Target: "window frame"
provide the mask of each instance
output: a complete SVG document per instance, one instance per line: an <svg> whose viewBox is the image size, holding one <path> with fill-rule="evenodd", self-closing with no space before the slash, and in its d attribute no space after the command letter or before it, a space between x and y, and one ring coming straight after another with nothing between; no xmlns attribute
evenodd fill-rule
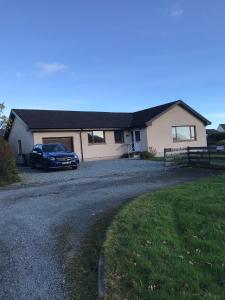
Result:
<svg viewBox="0 0 225 300"><path fill-rule="evenodd" d="M195 125L183 125L179 126L172 126L172 134L173 142L190 142L195 141L197 140L197 136L196 127ZM178 139L177 128L189 128L189 134L190 138L188 139ZM174 136L174 129L175 131L175 139ZM194 130L193 132L191 131ZM194 136L193 134L194 131Z"/></svg>
<svg viewBox="0 0 225 300"><path fill-rule="evenodd" d="M91 131L87 131L88 141L88 145L101 145L106 144L105 131L103 130L89 130ZM103 132L103 142L95 142L94 139L94 132ZM92 142L89 141L89 136L90 132L92 137Z"/></svg>
<svg viewBox="0 0 225 300"><path fill-rule="evenodd" d="M124 144L125 142L124 134L124 130L114 130L114 138L115 144ZM116 133L118 133L118 132L122 134L123 135L119 137L122 137L121 141L116 141Z"/></svg>

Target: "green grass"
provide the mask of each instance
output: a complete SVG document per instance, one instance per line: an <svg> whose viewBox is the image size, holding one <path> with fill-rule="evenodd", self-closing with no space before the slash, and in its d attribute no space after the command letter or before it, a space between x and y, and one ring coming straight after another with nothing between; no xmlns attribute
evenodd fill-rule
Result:
<svg viewBox="0 0 225 300"><path fill-rule="evenodd" d="M70 241L71 237L79 233L74 231L70 226L60 227L57 231L58 239L58 243L57 247L59 255L61 258L65 276L65 282L68 293L68 298L76 300L93 300L98 298L98 288L97 284L98 268L98 262L100 253L105 236L106 231L111 221L119 209L112 209L103 215L99 215L90 229L83 239L79 248L74 251Z"/></svg>
<svg viewBox="0 0 225 300"><path fill-rule="evenodd" d="M148 158L147 160L156 161L164 161L164 157L150 157L152 158Z"/></svg>
<svg viewBox="0 0 225 300"><path fill-rule="evenodd" d="M142 196L125 206L117 215L107 233L107 238L104 244L105 270L105 279L107 290L107 299L127 299L132 300L143 299L225 299L225 175L196 183L188 184L162 190L158 192Z"/></svg>

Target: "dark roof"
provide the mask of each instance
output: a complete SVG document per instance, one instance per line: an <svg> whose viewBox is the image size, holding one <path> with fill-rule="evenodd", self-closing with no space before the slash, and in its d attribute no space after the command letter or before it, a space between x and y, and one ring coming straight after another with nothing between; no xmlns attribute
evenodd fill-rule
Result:
<svg viewBox="0 0 225 300"><path fill-rule="evenodd" d="M169 108L175 105L181 105L187 110L198 118L207 125L211 123L191 108L181 100L172 102L168 103L162 105L139 111L132 113L122 113L100 112L92 112L70 111L39 110L25 109L13 109L11 114L13 117L13 112L21 118L28 126L32 130L57 129L72 129L111 128L125 128L144 127L146 126L146 122L150 121L164 112Z"/></svg>
<svg viewBox="0 0 225 300"><path fill-rule="evenodd" d="M151 120L157 116L162 113L169 108L177 103L179 101L175 101L173 102L168 103L158 106L154 107L139 111L133 113L132 124L131 128L132 127L141 127L147 122Z"/></svg>
<svg viewBox="0 0 225 300"><path fill-rule="evenodd" d="M225 131L225 124L219 124L219 126L221 126Z"/></svg>
<svg viewBox="0 0 225 300"><path fill-rule="evenodd" d="M219 132L215 129L206 129L206 134L209 135Z"/></svg>
<svg viewBox="0 0 225 300"><path fill-rule="evenodd" d="M132 113L121 113L99 112L92 112L70 111L63 111L41 110L35 110L17 109L12 110L28 125L30 129L77 129L100 128L128 128L132 118Z"/></svg>

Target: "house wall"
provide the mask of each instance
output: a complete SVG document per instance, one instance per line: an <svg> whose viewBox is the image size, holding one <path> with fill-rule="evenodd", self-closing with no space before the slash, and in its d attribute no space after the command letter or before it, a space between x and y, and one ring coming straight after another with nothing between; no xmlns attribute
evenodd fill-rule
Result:
<svg viewBox="0 0 225 300"><path fill-rule="evenodd" d="M32 149L34 142L33 135L28 129L26 125L22 120L17 117L15 117L10 133L8 140L9 143L16 158L17 163L19 163L23 162L21 155L18 154L18 140L21 140L22 146L22 153L24 154L29 153Z"/></svg>
<svg viewBox="0 0 225 300"><path fill-rule="evenodd" d="M105 131L105 138L106 144L88 144L88 134L86 131L82 132L83 156L85 161L92 160L112 158L116 158L121 156L122 154L127 153L128 146L131 142L131 137L130 132L126 131L124 133L125 143L121 144L116 144L114 138L114 131L109 131ZM34 144L42 143L42 138L55 137L73 137L74 150L78 155L81 159L80 132L63 131L63 132L57 131L59 132L34 132Z"/></svg>
<svg viewBox="0 0 225 300"><path fill-rule="evenodd" d="M177 105L166 112L156 119L151 122L147 128L147 134L148 150L151 147L157 151L157 155L163 155L164 151L164 148L181 148L190 146L194 147L207 146L206 131L205 126L202 122L187 111L181 107ZM172 126L184 126L187 125L196 125L196 133L197 139L198 140L194 141L174 142L172 135Z"/></svg>

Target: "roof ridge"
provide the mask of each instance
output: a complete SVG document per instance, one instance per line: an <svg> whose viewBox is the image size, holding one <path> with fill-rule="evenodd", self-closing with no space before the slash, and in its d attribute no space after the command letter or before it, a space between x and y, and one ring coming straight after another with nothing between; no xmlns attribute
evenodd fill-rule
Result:
<svg viewBox="0 0 225 300"><path fill-rule="evenodd" d="M162 104L154 106L144 109L133 112L134 113L136 113L146 111L150 109L158 108L164 106L168 105L172 105L181 101L183 100L176 100L174 101L173 101Z"/></svg>
<svg viewBox="0 0 225 300"><path fill-rule="evenodd" d="M29 111L46 112L64 112L62 113L66 112L73 113L71 112L86 113L101 113L118 114L133 114L133 112L118 112L102 111L89 111L83 110L85 111L77 110L62 110L46 109L26 109L12 108L11 110L16 112L17 111Z"/></svg>
<svg viewBox="0 0 225 300"><path fill-rule="evenodd" d="M120 112L102 111L89 111L83 110L85 111L77 110L64 110L58 109L60 110L54 109L36 109L28 108L30 109L16 108L12 108L13 111L18 111L16 110L25 111L41 111L50 112L48 111L57 112L73 112L90 113L108 113L117 114L115 113L124 114L132 114L144 111L155 108L162 107L160 106L172 105L183 100L174 100L176 101L169 102L155 106L154 106L140 110L131 112Z"/></svg>

